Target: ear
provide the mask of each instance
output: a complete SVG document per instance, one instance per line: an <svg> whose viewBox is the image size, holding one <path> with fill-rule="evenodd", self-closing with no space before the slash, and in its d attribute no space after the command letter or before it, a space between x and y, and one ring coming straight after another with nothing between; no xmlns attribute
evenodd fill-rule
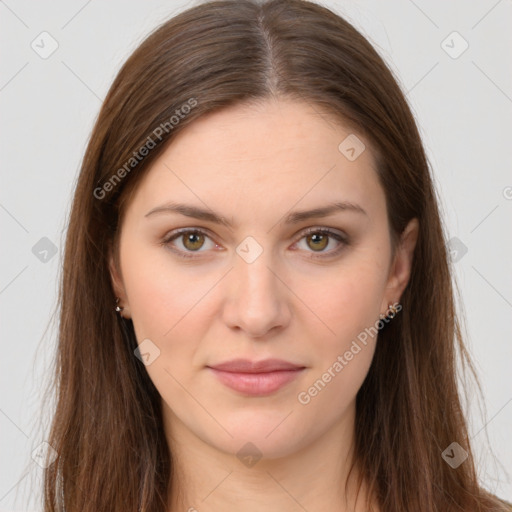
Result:
<svg viewBox="0 0 512 512"><path fill-rule="evenodd" d="M118 297L119 301L118 305L124 309L119 314L124 318L131 318L129 311L129 306L120 269L116 263L113 252L113 249L111 245L108 252L108 259L109 271L111 279L113 289L116 297Z"/></svg>
<svg viewBox="0 0 512 512"><path fill-rule="evenodd" d="M419 223L417 218L412 218L401 234L399 243L397 247L386 286L386 291L380 308L385 312L389 309L389 305L399 302L401 296L409 281L412 267L414 251L419 233Z"/></svg>

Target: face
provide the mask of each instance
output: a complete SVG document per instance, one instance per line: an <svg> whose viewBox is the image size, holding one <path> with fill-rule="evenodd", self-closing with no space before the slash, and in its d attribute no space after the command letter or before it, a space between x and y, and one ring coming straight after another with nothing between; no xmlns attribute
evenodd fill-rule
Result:
<svg viewBox="0 0 512 512"><path fill-rule="evenodd" d="M357 135L367 148L358 155L340 144L353 133L342 125L329 122L305 102L269 101L257 107L237 106L205 116L184 129L148 170L126 210L119 247L120 269L111 264L113 284L125 317L131 318L149 375L161 395L166 425L176 425L210 447L233 454L250 441L269 459L292 454L341 425L354 412L355 396L364 380L374 353L379 315L389 312L388 305L398 302L409 277L416 225L410 223L393 260L384 193L378 180L369 143ZM255 362L277 358L297 369L269 368L258 374L211 369L238 358ZM296 213L326 208L341 205L320 216ZM179 212L170 207L179 204L186 205ZM198 209L207 211L205 215L194 216Z"/></svg>

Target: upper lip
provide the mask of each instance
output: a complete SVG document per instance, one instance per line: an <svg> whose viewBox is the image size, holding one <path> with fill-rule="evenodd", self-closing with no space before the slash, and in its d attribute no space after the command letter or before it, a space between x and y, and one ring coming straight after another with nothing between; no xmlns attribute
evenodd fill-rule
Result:
<svg viewBox="0 0 512 512"><path fill-rule="evenodd" d="M236 373L263 373L286 370L296 370L304 368L304 366L297 365L290 362L278 359L269 359L258 361L253 361L246 359L236 359L219 364L208 366L211 368L218 370Z"/></svg>

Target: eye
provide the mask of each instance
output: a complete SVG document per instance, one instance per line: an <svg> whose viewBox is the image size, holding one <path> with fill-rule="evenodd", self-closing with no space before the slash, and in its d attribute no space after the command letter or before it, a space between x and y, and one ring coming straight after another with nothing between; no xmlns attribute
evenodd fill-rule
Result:
<svg viewBox="0 0 512 512"><path fill-rule="evenodd" d="M304 240L307 248L313 248L313 251L304 250L308 252L314 252L309 257L313 259L331 257L337 255L349 242L347 236L336 232L328 228L309 228L294 245ZM220 246L213 242L207 232L198 228L184 228L172 232L162 241L162 245L169 247L175 253L184 258L195 258L200 256L193 253L205 252L200 250L205 247L205 241L209 239L211 243L210 249ZM334 239L337 243L337 248L327 251L324 250L329 246L329 242ZM178 248L174 242L175 239L179 241Z"/></svg>
<svg viewBox="0 0 512 512"><path fill-rule="evenodd" d="M345 245L348 245L348 237L340 233L334 231L328 228L309 228L303 235L299 241L305 240L306 247L313 248L313 254L309 257L314 258L323 258L335 256L343 249ZM329 251L324 250L332 239L336 240L337 244L336 248Z"/></svg>
<svg viewBox="0 0 512 512"><path fill-rule="evenodd" d="M203 247L206 239L211 239L205 231L197 228L191 229L190 227L172 232L162 243L162 244L170 247L172 251L185 258L193 258L197 256L189 253L198 252ZM174 244L170 244L175 240L179 240L184 249L180 248L176 249ZM216 246L218 245L214 244L212 245Z"/></svg>

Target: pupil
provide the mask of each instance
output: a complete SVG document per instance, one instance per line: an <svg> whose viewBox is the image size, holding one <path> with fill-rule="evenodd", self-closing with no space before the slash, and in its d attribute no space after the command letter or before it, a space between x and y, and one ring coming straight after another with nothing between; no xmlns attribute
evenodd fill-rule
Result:
<svg viewBox="0 0 512 512"><path fill-rule="evenodd" d="M196 245L199 244L199 246L201 242L199 241L200 235L197 233L192 233L187 235L186 240L187 245L188 243L192 244L192 247L188 247L191 249L195 249L200 248Z"/></svg>
<svg viewBox="0 0 512 512"><path fill-rule="evenodd" d="M324 245L319 245L318 241L320 244L325 241L326 238L325 235L321 234L314 234L310 236L310 237L314 243L317 247L315 248L324 248L325 244L325 242Z"/></svg>

